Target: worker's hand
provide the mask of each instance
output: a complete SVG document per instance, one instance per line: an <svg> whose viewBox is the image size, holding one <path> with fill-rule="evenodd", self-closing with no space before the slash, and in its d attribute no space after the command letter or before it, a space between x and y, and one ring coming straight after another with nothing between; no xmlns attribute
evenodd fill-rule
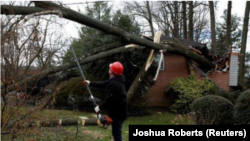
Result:
<svg viewBox="0 0 250 141"><path fill-rule="evenodd" d="M99 105L97 105L94 109L96 113L99 113L100 111Z"/></svg>
<svg viewBox="0 0 250 141"><path fill-rule="evenodd" d="M83 86L89 85L90 83L90 81L88 80L83 80L82 82Z"/></svg>

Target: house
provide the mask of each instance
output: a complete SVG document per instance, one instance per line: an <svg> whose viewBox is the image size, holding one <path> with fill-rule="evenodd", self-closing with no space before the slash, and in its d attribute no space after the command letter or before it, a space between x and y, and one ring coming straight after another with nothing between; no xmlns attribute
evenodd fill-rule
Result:
<svg viewBox="0 0 250 141"><path fill-rule="evenodd" d="M226 70L218 72L218 70L213 72L213 68L209 69L200 68L198 63L197 65L194 61L194 65L190 65L189 61L186 57L181 55L175 54L169 52L165 52L164 55L161 67L162 67L159 73L157 80L154 85L149 88L146 94L147 96L147 106L152 107L169 107L173 104L173 100L165 95L164 92L167 87L173 79L180 77L187 77L191 72L190 68L191 69L192 69L197 78L202 79L205 75L218 85L218 87L225 90L225 91L229 92L230 85L235 85L235 76L237 76L236 72L237 68L233 68L236 70L232 71L231 70L233 69L228 70L229 68ZM207 50L207 45L182 39L178 39L179 43L184 47L188 47L195 52L195 50L200 51L204 57L209 57L209 55L208 54L204 54L203 50ZM167 37L162 35L160 41L161 44L174 40L173 38ZM237 66L237 59L234 58L236 57L230 57L235 61L229 65L232 65ZM145 38L153 41L153 39L149 37L143 37ZM232 73L233 71L233 75L230 75L231 71ZM228 81L231 80L231 83ZM210 59L212 58L208 58L206 59ZM230 80L229 76L231 76ZM233 79L233 84L232 82Z"/></svg>

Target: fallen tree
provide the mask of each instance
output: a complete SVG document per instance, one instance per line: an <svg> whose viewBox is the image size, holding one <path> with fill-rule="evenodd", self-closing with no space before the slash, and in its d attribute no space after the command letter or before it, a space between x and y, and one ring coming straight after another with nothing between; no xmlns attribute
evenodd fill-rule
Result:
<svg viewBox="0 0 250 141"><path fill-rule="evenodd" d="M187 48L179 46L179 47L168 45L164 45L156 43L154 43L150 41L131 34L121 29L93 18L87 16L75 11L52 2L48 1L34 1L35 5L35 9L34 7L10 6L11 5L1 5L1 12L2 14L11 15L27 15L31 14L35 12L39 12L44 11L41 9L48 10L60 10L62 14L63 18L94 28L104 32L107 34L110 34L121 38L123 42L127 42L129 44L135 44L149 48L159 50L163 50L171 52L180 54L188 57L197 62L201 64L203 64L209 67L215 67L215 64L214 64L205 58L201 57L201 56L194 53Z"/></svg>
<svg viewBox="0 0 250 141"><path fill-rule="evenodd" d="M122 42L125 44L135 44L139 46L143 46L149 48L149 49L162 50L166 51L171 52L185 56L197 62L198 63L212 68L216 66L214 64L202 56L198 55L191 51L186 47L184 47L176 43L170 43L165 45L153 42L135 35L133 35L121 29L87 16L75 11L52 2L46 1L34 1L35 7L12 6L8 5L1 5L1 13L8 15L27 15L39 12L51 10L57 10L61 11L62 17L69 20L97 29L106 33L106 34L110 34L121 38ZM86 63L112 55L127 50L126 46L115 49L103 52L86 58L79 62L82 65ZM70 63L57 67L48 69L43 71L39 74L31 77L32 78L49 74L57 72L67 68L72 68L76 67L76 64L68 64ZM129 100L135 91L136 91L137 85L131 88L134 88L129 90L128 96ZM141 71L138 75L135 81L139 82L138 80L143 78L145 74L145 71ZM25 80L19 83L21 85L28 80Z"/></svg>

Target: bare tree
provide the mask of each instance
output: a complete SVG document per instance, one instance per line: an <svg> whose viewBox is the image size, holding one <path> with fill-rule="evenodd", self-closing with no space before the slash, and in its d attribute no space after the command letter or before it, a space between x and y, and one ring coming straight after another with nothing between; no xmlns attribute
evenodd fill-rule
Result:
<svg viewBox="0 0 250 141"><path fill-rule="evenodd" d="M160 1L156 3L156 8L154 13L153 14L154 19L160 30L164 31L164 32L166 36L170 36L178 38L180 38L180 30L182 25L181 24L183 21L181 17L181 2L173 1L174 2L168 1Z"/></svg>
<svg viewBox="0 0 250 141"><path fill-rule="evenodd" d="M1 34L3 35L1 38L1 79L2 85L1 98L3 99L1 107L1 131L4 131L8 128L12 128L13 135L18 132L16 129L14 130L17 121L23 120L20 118L14 118L19 116L17 111L28 100L23 97L20 100L19 93L24 94L27 89L27 83L23 83L23 85L19 85L18 81L26 79L30 81L29 76L39 74L39 72L34 72L33 68L38 68L36 62L41 58L45 60L44 67L46 68L54 58L54 55L58 52L61 47L63 47L65 42L60 42L65 39L58 39L57 45L52 45L53 42L47 39L52 39L52 35L59 38L62 35L58 34L48 34L52 32L51 31L50 26L52 22L56 21L52 15L54 11L44 11L41 13L32 14L27 16L9 15L3 15L1 19ZM24 118L31 115L35 110L27 110L29 111L20 117ZM8 89L10 85L14 85L14 89ZM49 16L43 17L40 15L45 15L49 13ZM7 110L5 108L11 106L15 106ZM35 80L32 86L36 86L36 80ZM10 5L15 6L13 5L17 3L11 3ZM30 6L30 4L23 3L26 5ZM39 109L39 107L35 107L35 109ZM40 72L41 70L44 68L40 68ZM29 96L29 93L25 94ZM18 3L16 4L23 5ZM46 23L45 25L42 23ZM46 43L48 46L47 48ZM12 120L17 119L14 121ZM14 135L13 140L15 137Z"/></svg>
<svg viewBox="0 0 250 141"><path fill-rule="evenodd" d="M198 3L198 4L195 5L196 8L195 9L193 18L194 24L194 30L193 28L194 35L194 41L199 42L203 42L207 39L209 38L210 40L210 34L209 34L204 31L207 31L209 24L208 20L209 22L208 14L209 10L207 6ZM198 6L199 5L201 6Z"/></svg>
<svg viewBox="0 0 250 141"><path fill-rule="evenodd" d="M144 27L149 27L150 30L149 31L151 34L151 36L154 36L154 31L153 20L152 13L154 2L144 1L140 2L134 1L132 2L125 2L126 7L129 13L131 13L136 17L142 18L143 19L147 21L147 22ZM146 31L141 31L144 32L148 32L147 28Z"/></svg>

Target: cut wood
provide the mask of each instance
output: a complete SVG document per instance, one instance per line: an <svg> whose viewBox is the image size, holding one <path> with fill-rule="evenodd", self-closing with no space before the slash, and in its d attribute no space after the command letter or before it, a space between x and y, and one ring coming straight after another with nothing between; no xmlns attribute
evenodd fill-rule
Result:
<svg viewBox="0 0 250 141"><path fill-rule="evenodd" d="M29 127L33 127L35 126L42 127L46 127L63 126L70 126L75 125L88 126L97 125L97 120L98 120L97 118L89 119L79 117L77 120L77 118L73 119L75 118L61 119L54 119L42 120L38 121L35 123L31 123Z"/></svg>
<svg viewBox="0 0 250 141"><path fill-rule="evenodd" d="M156 54L154 50L152 49L150 52L150 54L147 60L147 62L145 67L145 71L149 70L148 69L151 65L154 59ZM154 39L155 44L156 43L160 43L160 39L161 37L162 31L159 31L155 34Z"/></svg>

